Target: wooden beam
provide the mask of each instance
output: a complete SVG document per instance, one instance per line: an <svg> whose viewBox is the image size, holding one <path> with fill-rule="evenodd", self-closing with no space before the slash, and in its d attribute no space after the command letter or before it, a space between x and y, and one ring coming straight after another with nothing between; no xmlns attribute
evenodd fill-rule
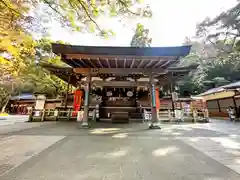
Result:
<svg viewBox="0 0 240 180"><path fill-rule="evenodd" d="M162 65L163 60L159 59L158 61L160 61L153 67L158 68L161 63Z"/></svg>
<svg viewBox="0 0 240 180"><path fill-rule="evenodd" d="M160 58L158 57L161 57L161 59L171 60L175 60L176 58L175 56L132 56L114 55L116 56L112 55L99 55L83 54L65 54L66 59L72 59L70 58L77 59L81 59L79 58L86 59L90 58L93 59L101 58L106 59L106 58L109 59L116 59L114 58L123 59L125 58L130 59L140 59L138 58L145 59L154 59L156 60Z"/></svg>
<svg viewBox="0 0 240 180"><path fill-rule="evenodd" d="M96 68L97 68L95 64L92 62L90 58L88 58L88 60L93 67Z"/></svg>
<svg viewBox="0 0 240 180"><path fill-rule="evenodd" d="M130 67L131 69L135 61L135 59L133 59Z"/></svg>
<svg viewBox="0 0 240 180"><path fill-rule="evenodd" d="M146 65L146 69L147 68L152 64L153 60L150 60L148 64Z"/></svg>
<svg viewBox="0 0 240 180"><path fill-rule="evenodd" d="M141 59L141 61L137 67L138 68L140 68L144 60Z"/></svg>
<svg viewBox="0 0 240 180"><path fill-rule="evenodd" d="M82 61L81 57L79 60L80 60L82 64L84 64L85 67L88 67L88 63L87 65L84 61Z"/></svg>
<svg viewBox="0 0 240 180"><path fill-rule="evenodd" d="M192 70L184 69L173 69L169 68L168 71L169 72L183 73L188 73Z"/></svg>
<svg viewBox="0 0 240 180"><path fill-rule="evenodd" d="M163 65L159 66L162 67L167 66L170 62L171 61L166 61Z"/></svg>
<svg viewBox="0 0 240 180"><path fill-rule="evenodd" d="M126 66L126 61L127 61L125 57L124 59L124 69Z"/></svg>
<svg viewBox="0 0 240 180"><path fill-rule="evenodd" d="M79 74L88 75L91 71L91 69L89 68L74 68L73 71L74 73Z"/></svg>
<svg viewBox="0 0 240 180"><path fill-rule="evenodd" d="M73 71L75 73L82 74L86 75L85 74L91 73L92 75L103 74L111 74L127 76L129 74L148 74L152 72L153 73L157 75L165 74L168 73L168 70L160 68L153 69L149 68L74 68Z"/></svg>
<svg viewBox="0 0 240 180"><path fill-rule="evenodd" d="M100 60L99 59L98 57L97 59L98 61L102 68L103 68L103 66Z"/></svg>
<svg viewBox="0 0 240 180"><path fill-rule="evenodd" d="M72 61L67 60L63 58L60 59L65 63L70 66L74 66L75 64L72 63Z"/></svg>
<svg viewBox="0 0 240 180"><path fill-rule="evenodd" d="M108 58L106 58L107 63L109 68L111 68Z"/></svg>
<svg viewBox="0 0 240 180"><path fill-rule="evenodd" d="M81 65L72 59L70 59L70 62L73 62L74 66L81 67L83 67Z"/></svg>
<svg viewBox="0 0 240 180"><path fill-rule="evenodd" d="M99 80L95 80L91 82L93 83L92 84L96 85L97 86L114 87L132 87L141 86L145 86L150 83L148 82L150 81L142 81L138 82L132 81L105 81Z"/></svg>
<svg viewBox="0 0 240 180"><path fill-rule="evenodd" d="M117 63L118 64L117 62L117 58L115 58L115 65L117 69L118 67Z"/></svg>

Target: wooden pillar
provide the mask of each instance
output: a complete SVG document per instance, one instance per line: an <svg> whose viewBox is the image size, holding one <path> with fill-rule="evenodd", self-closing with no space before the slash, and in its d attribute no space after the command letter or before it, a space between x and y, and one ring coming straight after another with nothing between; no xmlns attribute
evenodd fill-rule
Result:
<svg viewBox="0 0 240 180"><path fill-rule="evenodd" d="M151 73L149 80L150 79L149 87L151 100L151 114L152 112L151 121L151 125L148 127L151 129L160 129L160 128L157 115L156 102L156 93L154 81L154 78Z"/></svg>
<svg viewBox="0 0 240 180"><path fill-rule="evenodd" d="M69 88L71 77L69 74L68 80L67 89L65 95L65 111L67 108L68 98Z"/></svg>
<svg viewBox="0 0 240 180"><path fill-rule="evenodd" d="M28 121L29 122L33 121L32 120L33 115L34 111L33 113L33 106L30 110Z"/></svg>
<svg viewBox="0 0 240 180"><path fill-rule="evenodd" d="M237 109L238 111L237 106L234 96L232 97L233 99L234 106L235 112L235 117L237 117Z"/></svg>
<svg viewBox="0 0 240 180"><path fill-rule="evenodd" d="M220 113L221 111L220 104L218 99L217 98L217 103L219 111Z"/></svg>
<svg viewBox="0 0 240 180"><path fill-rule="evenodd" d="M175 110L175 106L172 96L173 98L172 94L173 92L173 87L172 86L174 85L170 84L170 91L172 104L173 115Z"/></svg>
<svg viewBox="0 0 240 180"><path fill-rule="evenodd" d="M82 127L84 127L88 128L89 126L88 122L89 106L89 100L91 85L91 76L89 75L88 74L85 86L85 94L84 109L84 114L82 123Z"/></svg>

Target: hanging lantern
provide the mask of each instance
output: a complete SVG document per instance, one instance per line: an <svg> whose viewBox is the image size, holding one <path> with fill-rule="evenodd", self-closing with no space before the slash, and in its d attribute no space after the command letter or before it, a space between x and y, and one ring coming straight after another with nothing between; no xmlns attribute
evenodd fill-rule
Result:
<svg viewBox="0 0 240 180"><path fill-rule="evenodd" d="M148 91L148 87L145 86L144 89L146 91Z"/></svg>
<svg viewBox="0 0 240 180"><path fill-rule="evenodd" d="M108 98L110 95L111 97L113 93L111 92L113 91L108 91L107 94Z"/></svg>
<svg viewBox="0 0 240 180"><path fill-rule="evenodd" d="M173 88L177 91L180 89L178 88L180 87L176 86Z"/></svg>
<svg viewBox="0 0 240 180"><path fill-rule="evenodd" d="M128 91L127 94L128 97L132 97L133 96L133 92L132 91Z"/></svg>

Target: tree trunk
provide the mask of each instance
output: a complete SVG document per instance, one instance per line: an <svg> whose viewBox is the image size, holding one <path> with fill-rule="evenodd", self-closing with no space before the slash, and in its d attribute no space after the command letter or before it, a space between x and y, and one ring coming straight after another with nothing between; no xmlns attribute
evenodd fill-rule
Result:
<svg viewBox="0 0 240 180"><path fill-rule="evenodd" d="M1 113L4 113L6 109L6 107L8 104L11 97L12 96L8 96L6 99L4 104L1 110Z"/></svg>

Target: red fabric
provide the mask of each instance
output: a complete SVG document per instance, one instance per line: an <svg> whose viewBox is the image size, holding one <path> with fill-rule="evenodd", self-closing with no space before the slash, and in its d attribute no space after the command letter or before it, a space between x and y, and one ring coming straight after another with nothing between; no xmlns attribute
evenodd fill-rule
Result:
<svg viewBox="0 0 240 180"><path fill-rule="evenodd" d="M74 93L74 99L73 108L75 112L73 112L73 116L76 116L77 115L77 111L79 111L81 106L82 95L82 91L80 90L76 90Z"/></svg>
<svg viewBox="0 0 240 180"><path fill-rule="evenodd" d="M159 90L157 87L155 90L156 106L156 109L159 110L160 108L160 101L159 94Z"/></svg>

